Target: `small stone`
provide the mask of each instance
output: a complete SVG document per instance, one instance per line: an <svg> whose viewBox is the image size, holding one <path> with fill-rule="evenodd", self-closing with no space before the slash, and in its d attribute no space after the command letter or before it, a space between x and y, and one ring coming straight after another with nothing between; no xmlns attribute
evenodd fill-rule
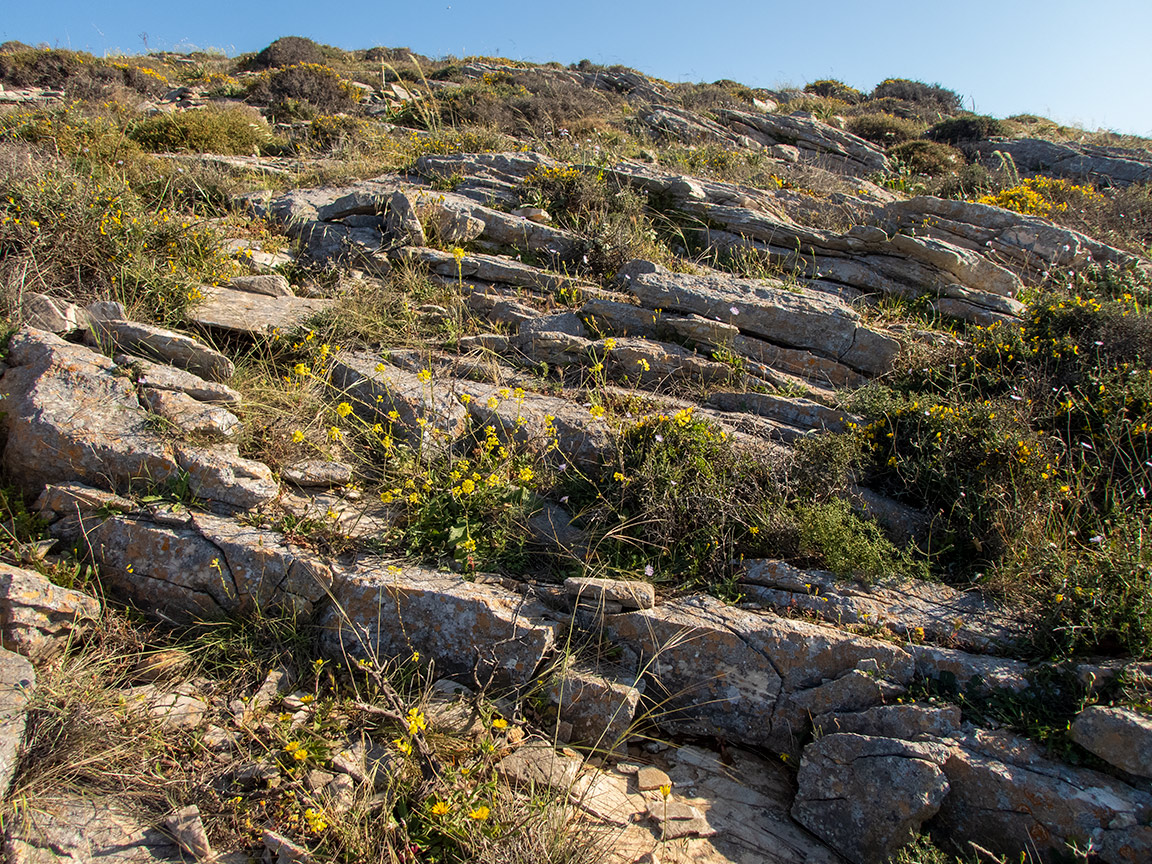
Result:
<svg viewBox="0 0 1152 864"><path fill-rule="evenodd" d="M353 474L351 466L341 462L335 461L313 459L299 462L285 468L282 473L283 479L297 486L307 488L317 488L339 486L350 482Z"/></svg>
<svg viewBox="0 0 1152 864"><path fill-rule="evenodd" d="M127 310L123 304L117 301L105 300L93 302L84 308L91 321L105 321L128 320Z"/></svg>
<svg viewBox="0 0 1152 864"><path fill-rule="evenodd" d="M191 729L201 725L209 705L203 700L181 691L165 692L150 684L121 691L125 706L129 710L143 711L163 726L170 729Z"/></svg>
<svg viewBox="0 0 1152 864"><path fill-rule="evenodd" d="M662 835L664 840L672 840L684 837L707 837L715 835L716 831L704 818L700 817L688 820L669 820L662 825Z"/></svg>
<svg viewBox="0 0 1152 864"><path fill-rule="evenodd" d="M263 842L266 849L277 857L277 864L314 864L315 859L311 855L308 850L276 832L266 829L263 833Z"/></svg>
<svg viewBox="0 0 1152 864"><path fill-rule="evenodd" d="M60 298L56 298L33 292L24 295L22 311L28 326L58 334L66 334L74 332L87 326L87 318L82 310L74 304Z"/></svg>
<svg viewBox="0 0 1152 864"><path fill-rule="evenodd" d="M50 521L63 516L76 516L101 510L128 512L137 508L134 502L119 495L79 483L60 483L47 485L32 507L41 516Z"/></svg>
<svg viewBox="0 0 1152 864"><path fill-rule="evenodd" d="M517 216L542 224L546 224L551 223L552 218L548 211L538 207L532 207L521 207L513 210L511 214Z"/></svg>
<svg viewBox="0 0 1152 864"><path fill-rule="evenodd" d="M253 712L265 711L275 698L287 694L291 689L296 677L294 672L287 667L281 666L269 672L261 685L251 698L248 704L247 709Z"/></svg>
<svg viewBox="0 0 1152 864"><path fill-rule="evenodd" d="M701 812L695 807L686 803L670 799L650 802L648 812L650 818L661 824L673 821L689 821L703 818Z"/></svg>
<svg viewBox="0 0 1152 864"><path fill-rule="evenodd" d="M662 770L654 766L648 766L640 767L637 775L638 781L638 787L640 791L656 791L665 786L671 787L672 782L667 774Z"/></svg>
<svg viewBox="0 0 1152 864"><path fill-rule="evenodd" d="M178 649L169 649L153 652L142 656L133 667L133 677L148 684L163 678L177 676L189 668L192 661L190 655L185 651Z"/></svg>
<svg viewBox="0 0 1152 864"><path fill-rule="evenodd" d="M336 775L319 769L314 769L308 773L305 779L305 784L310 791L319 791L325 787L336 778ZM339 775L343 777L348 775Z"/></svg>
<svg viewBox="0 0 1152 864"><path fill-rule="evenodd" d="M1131 774L1142 777L1152 777L1152 716L1126 708L1112 708L1101 706L1091 706L1080 713L1072 724L1071 735L1073 741L1113 765Z"/></svg>
<svg viewBox="0 0 1152 864"><path fill-rule="evenodd" d="M573 577L565 580L564 586L568 594L585 603L599 604L606 601L615 602L628 609L651 609L655 603L655 588L650 583L639 581L624 581L587 577Z"/></svg>
<svg viewBox="0 0 1152 864"><path fill-rule="evenodd" d="M153 414L171 423L184 433L217 440L226 440L241 430L241 422L236 416L221 406L203 403L181 392L154 389L146 387L142 389L141 400Z"/></svg>
<svg viewBox="0 0 1152 864"><path fill-rule="evenodd" d="M37 662L50 659L63 650L67 644L82 634L100 615L100 602L83 593L55 585L38 573L0 563L0 630L5 648L15 651Z"/></svg>
<svg viewBox="0 0 1152 864"><path fill-rule="evenodd" d="M165 819L165 827L180 846L199 861L214 857L214 853L208 840L199 809L196 805L190 805L174 812Z"/></svg>
<svg viewBox="0 0 1152 864"><path fill-rule="evenodd" d="M530 786L545 787L562 790L571 789L582 767L582 759L578 756L567 756L556 752L551 746L541 742L528 744L518 749L500 761L497 766L498 773L511 782Z"/></svg>
<svg viewBox="0 0 1152 864"><path fill-rule="evenodd" d="M349 775L341 774L334 777L322 790L329 803L329 808L338 814L345 812L351 807L355 797L355 783Z"/></svg>
<svg viewBox="0 0 1152 864"><path fill-rule="evenodd" d="M6 795L17 766L17 760L26 725L26 705L32 694L36 680L35 671L27 659L0 648L0 794Z"/></svg>
<svg viewBox="0 0 1152 864"><path fill-rule="evenodd" d="M236 748L237 742L235 736L229 731L218 726L212 725L205 731L202 742L206 748L215 752L223 753Z"/></svg>
<svg viewBox="0 0 1152 864"><path fill-rule="evenodd" d="M278 273L268 275L251 275L235 277L230 281L230 287L242 291L274 297L281 297L292 296L293 292L286 278Z"/></svg>

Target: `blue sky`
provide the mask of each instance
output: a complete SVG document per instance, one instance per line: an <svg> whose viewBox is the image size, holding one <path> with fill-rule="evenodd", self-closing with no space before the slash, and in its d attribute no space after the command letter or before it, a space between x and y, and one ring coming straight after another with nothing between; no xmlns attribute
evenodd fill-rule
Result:
<svg viewBox="0 0 1152 864"><path fill-rule="evenodd" d="M258 50L280 35L300 35L345 48L404 45L429 56L484 54L536 61L622 63L669 80L710 81L726 77L753 86L774 87L834 76L866 91L886 77L904 77L939 83L962 94L968 107L998 116L1029 112L1084 126L1152 136L1152 2L1148 0L1047 0L967 0L963 3L823 0L819 3L676 0L634 2L597 0L575 3L475 0L340 2L305 0L254 3L207 0L193 4L108 0L104 3L3 0L0 38L103 52L142 53L145 33L149 49L218 49L230 54Z"/></svg>

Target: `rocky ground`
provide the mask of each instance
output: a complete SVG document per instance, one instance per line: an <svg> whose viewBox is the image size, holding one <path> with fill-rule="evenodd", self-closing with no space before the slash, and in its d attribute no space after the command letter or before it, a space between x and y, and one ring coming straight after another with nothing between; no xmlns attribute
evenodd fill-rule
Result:
<svg viewBox="0 0 1152 864"><path fill-rule="evenodd" d="M1152 276L1140 244L1096 239L1070 222L966 198L907 193L907 173L885 147L761 93L739 106L692 110L664 84L632 72L535 67L533 88L611 95L629 108L631 134L651 148L686 146L769 161L773 182L742 182L674 168L643 150L616 158L510 128L487 146L445 145L426 113L454 90L522 79L525 69L484 60L460 65L458 81L356 86L356 112L381 135L415 148L401 169L358 173L340 153L162 153L163 170L245 178L227 200L180 217L212 228L221 276L192 283L172 308L125 292L35 282L15 239L0 254L22 267L1 379L8 539L1 574L4 845L11 862L230 860L857 862L1083 857L1111 863L1152 858L1152 672L1141 649L1038 651L1036 606L1014 593L929 571L941 517L875 473L857 469L834 482L796 454L865 425L846 394L893 380L930 351L960 350L1029 320L1041 287L1102 271ZM782 554L765 510L697 547L641 532L669 506L714 507L690 480L727 458L743 470L806 470L821 485L820 512L850 512L886 556L929 564L873 570L866 552ZM965 143L972 165L1008 154L1021 174L1138 188L1152 172L1150 150L1019 137ZM692 433L675 477L635 512L610 507L640 472L634 448ZM218 109L210 86L158 91L140 114L172 118ZM9 187L40 159L20 118L5 127ZM0 91L14 111L52 111L63 94L45 85ZM570 203L591 184L606 198L597 212ZM1036 718L1067 724L1054 739Z"/></svg>

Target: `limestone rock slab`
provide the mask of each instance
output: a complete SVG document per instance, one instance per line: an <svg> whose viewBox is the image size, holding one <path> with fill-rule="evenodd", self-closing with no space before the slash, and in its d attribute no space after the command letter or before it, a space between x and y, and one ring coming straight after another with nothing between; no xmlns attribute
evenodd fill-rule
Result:
<svg viewBox="0 0 1152 864"><path fill-rule="evenodd" d="M38 662L49 659L63 649L69 641L80 636L99 617L101 608L98 600L81 592L55 585L38 573L0 563L0 630L5 648Z"/></svg>
<svg viewBox="0 0 1152 864"><path fill-rule="evenodd" d="M919 832L920 826L938 812L950 786L941 766L947 756L947 747L842 733L821 737L805 748L797 779L799 790L790 812L795 819L856 864L881 864Z"/></svg>
<svg viewBox="0 0 1152 864"><path fill-rule="evenodd" d="M234 374L235 368L231 361L218 351L189 336L149 324L119 320L100 320L94 322L85 337L88 343L105 348L113 347L126 353L145 354L209 380L217 382L227 381Z"/></svg>
<svg viewBox="0 0 1152 864"><path fill-rule="evenodd" d="M334 301L322 298L308 298L289 296L271 296L216 286L203 286L202 290L205 300L188 312L188 318L201 327L247 334L254 336L263 336L274 330L287 331L302 325L310 318L330 308Z"/></svg>
<svg viewBox="0 0 1152 864"><path fill-rule="evenodd" d="M367 562L355 571L337 571L331 606L320 617L322 649L331 657L378 658L408 657L416 651L435 660L439 671L471 684L475 674L481 682L491 679L500 686L522 686L531 679L542 659L554 646L558 624L547 619L547 609L494 585L466 582L462 578L417 567L392 568Z"/></svg>
<svg viewBox="0 0 1152 864"><path fill-rule="evenodd" d="M1077 716L1071 727L1071 736L1074 741L1111 764L1131 774L1143 777L1152 777L1152 716L1131 709L1100 706L1089 706Z"/></svg>
<svg viewBox="0 0 1152 864"><path fill-rule="evenodd" d="M6 795L15 772L26 725L26 707L36 685L36 675L31 663L26 659L5 649L0 649L0 792Z"/></svg>

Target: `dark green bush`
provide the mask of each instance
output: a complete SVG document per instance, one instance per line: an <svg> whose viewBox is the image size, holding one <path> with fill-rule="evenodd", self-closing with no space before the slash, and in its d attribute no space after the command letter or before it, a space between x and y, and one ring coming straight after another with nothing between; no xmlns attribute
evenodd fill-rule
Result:
<svg viewBox="0 0 1152 864"><path fill-rule="evenodd" d="M832 79L825 79L810 83L804 87L804 92L826 98L831 98L852 104L858 104L866 98L862 92L838 80Z"/></svg>
<svg viewBox="0 0 1152 864"><path fill-rule="evenodd" d="M897 145L889 150L889 155L896 159L914 173L936 177L957 170L966 164L966 159L960 151L950 145L934 141L920 140L910 140Z"/></svg>
<svg viewBox="0 0 1152 864"><path fill-rule="evenodd" d="M885 113L863 114L849 118L847 129L851 133L880 145L887 147L918 138L923 134L924 125L916 120L906 119Z"/></svg>
<svg viewBox="0 0 1152 864"><path fill-rule="evenodd" d="M304 37L289 36L279 38L260 51L252 60L249 68L256 70L284 67L303 63L316 64L323 64L344 56L344 52L331 46L323 45Z"/></svg>
<svg viewBox="0 0 1152 864"><path fill-rule="evenodd" d="M276 119L286 118L309 119L318 114L333 114L352 110L358 105L359 96L355 89L348 85L336 72L325 66L308 63L303 63L274 70L261 76L247 92L247 101L268 106Z"/></svg>
<svg viewBox="0 0 1152 864"><path fill-rule="evenodd" d="M908 79L893 78L887 79L876 86L870 95L870 99L894 98L944 113L955 113L962 109L962 101L960 95L937 84L930 85L923 82Z"/></svg>
<svg viewBox="0 0 1152 864"><path fill-rule="evenodd" d="M931 127L924 135L930 140L952 144L984 140L994 137L1001 137L1007 135L1009 130L1003 122L993 117L982 115L966 115L944 120Z"/></svg>

